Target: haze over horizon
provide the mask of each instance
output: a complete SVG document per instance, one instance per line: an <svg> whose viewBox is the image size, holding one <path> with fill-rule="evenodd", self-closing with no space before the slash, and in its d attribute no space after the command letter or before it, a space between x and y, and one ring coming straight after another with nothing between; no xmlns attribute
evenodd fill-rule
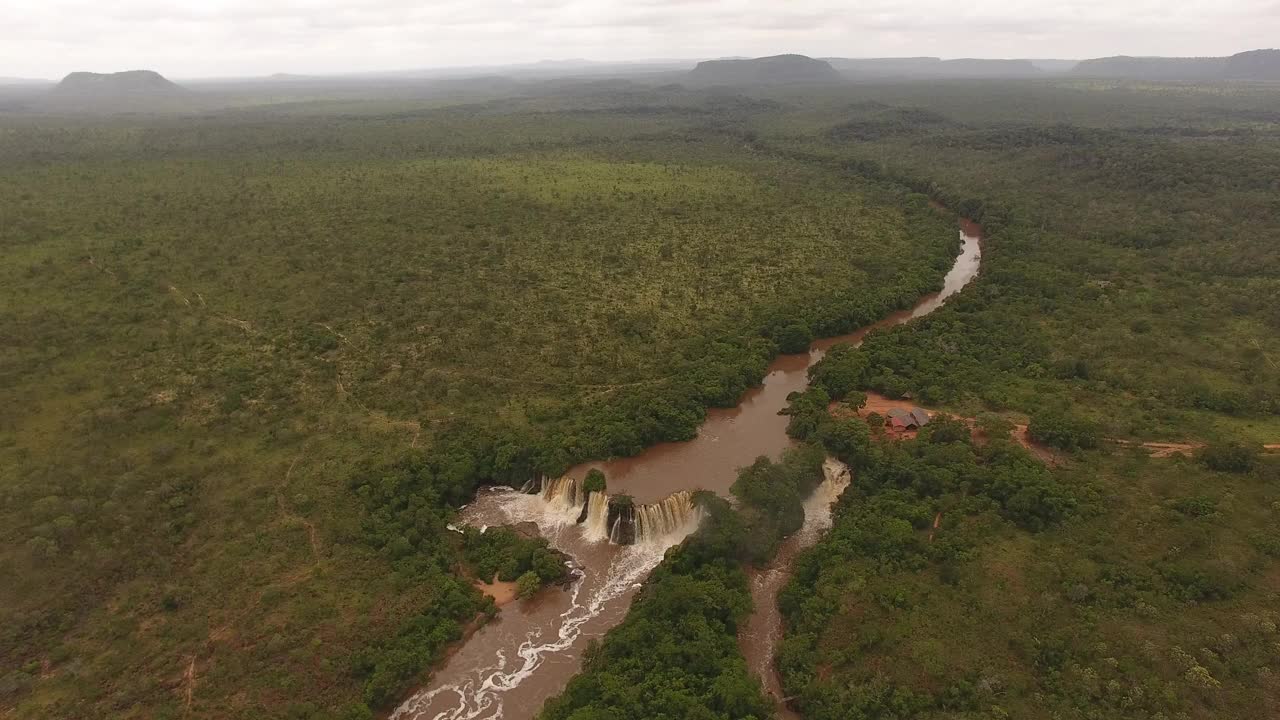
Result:
<svg viewBox="0 0 1280 720"><path fill-rule="evenodd" d="M833 0L795 0L784 5L766 0L445 0L426 7L404 0L293 0L262 2L243 0L162 3L155 0L121 0L110 5L82 0L10 0L0 11L9 38L0 49L0 76L56 79L76 70L107 72L144 68L179 78L246 76L280 73L325 74L528 63L547 59L582 58L599 61L770 55L784 53L842 57L922 56L1005 58L1084 58L1114 55L1210 56L1275 45L1280 33L1280 3L1275 0L1192 0L1174 5L1150 0L1064 0L1047 7L1031 0L976 0L961 7L941 0L923 0L909 5L875 0L853 9Z"/></svg>

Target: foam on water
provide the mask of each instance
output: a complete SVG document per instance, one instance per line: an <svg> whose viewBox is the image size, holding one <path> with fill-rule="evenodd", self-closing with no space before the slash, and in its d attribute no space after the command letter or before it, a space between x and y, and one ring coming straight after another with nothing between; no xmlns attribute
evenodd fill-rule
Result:
<svg viewBox="0 0 1280 720"><path fill-rule="evenodd" d="M606 603L620 595L646 576L661 561L663 553L654 546L638 545L622 549L614 563L606 570L607 578L599 590L587 598L580 597L585 581L580 579L573 585L571 607L560 616L560 622L554 637L543 640L540 629L531 632L519 649L515 658L509 659L500 650L491 665L478 671L479 679L469 679L464 683L439 687L414 696L399 707L392 715L393 720L401 718L423 718L418 713L441 695L454 695L456 700L452 707L431 715L432 720L471 720L503 717L502 695L518 686L534 674L548 656L566 650L579 638L582 625L598 615Z"/></svg>
<svg viewBox="0 0 1280 720"><path fill-rule="evenodd" d="M667 523L665 534L647 536L644 542L615 548L606 567L583 569L571 587L569 608L560 614L551 628L536 626L529 630L513 656L503 649L496 650L489 664L468 673L465 679L420 691L400 705L390 717L394 720L496 720L504 717L504 696L535 675L549 657L565 652L579 640L587 623L601 614L611 602L636 588L661 561L667 549L680 542L696 529L700 513L690 512L683 523ZM574 542L605 543L601 529L589 522L593 516L589 508L587 524L576 525L577 507L561 498L578 493L560 487L553 492L530 495L497 488L478 500L464 517L474 523L484 520L506 524L533 521L554 546L564 549ZM601 492L601 505L607 514L607 499Z"/></svg>

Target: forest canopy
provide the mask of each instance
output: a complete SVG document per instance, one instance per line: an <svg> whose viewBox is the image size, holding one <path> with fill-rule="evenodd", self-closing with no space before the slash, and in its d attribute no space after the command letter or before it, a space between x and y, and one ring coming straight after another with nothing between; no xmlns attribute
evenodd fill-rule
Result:
<svg viewBox="0 0 1280 720"><path fill-rule="evenodd" d="M783 598L788 624L779 669L807 718L912 716L1211 717L1246 715L1275 703L1276 464L1262 446L1280 439L1280 101L1272 85L1075 80L774 86L731 91L639 82L570 82L451 98L268 102L183 116L53 117L0 112L0 577L0 705L24 717L367 717L422 680L469 624L494 612L471 582L485 575L552 581L551 554L537 540L450 532L456 511L484 484L511 484L695 435L707 407L730 407L765 375L770 357L873 322L937 289L958 247L952 212L983 224L982 273L937 313L830 352L788 410L788 432L809 448L746 468L734 491L741 513L707 498L709 523L655 572L628 619L603 641L547 717L767 716L772 708L743 663L733 636L749 609L744 566L766 562L817 480L818 444L856 469L827 538L802 559ZM977 442L956 419L895 445L853 413L871 392L977 421L991 442ZM1155 458L1119 441L1181 441L1193 458ZM1050 467L1000 436L1022 425L1058 465Z"/></svg>

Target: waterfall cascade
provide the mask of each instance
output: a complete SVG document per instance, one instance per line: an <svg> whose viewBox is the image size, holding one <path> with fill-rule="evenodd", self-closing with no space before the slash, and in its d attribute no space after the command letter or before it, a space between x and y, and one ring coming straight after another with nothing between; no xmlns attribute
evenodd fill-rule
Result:
<svg viewBox="0 0 1280 720"><path fill-rule="evenodd" d="M700 520L700 511L693 502L693 494L689 491L679 491L656 503L638 506L635 512L635 542L649 542L681 530Z"/></svg>
<svg viewBox="0 0 1280 720"><path fill-rule="evenodd" d="M609 498L608 507L609 541L616 545L631 545L636 543L635 507L628 496Z"/></svg>
<svg viewBox="0 0 1280 720"><path fill-rule="evenodd" d="M588 540L599 542L608 539L610 529L608 523L609 508L608 495L603 492L593 492L588 495L586 516L583 525L584 534Z"/></svg>
<svg viewBox="0 0 1280 720"><path fill-rule="evenodd" d="M546 504L549 514L583 526L584 537L593 541L607 540L615 545L627 545L645 542L655 542L675 533L688 533L701 518L701 513L694 503L692 491L679 491L656 503L635 506L627 496L611 496L605 492L584 492L582 481L567 477L552 479L543 477L540 481L537 493ZM525 491L532 489L531 484L526 483Z"/></svg>
<svg viewBox="0 0 1280 720"><path fill-rule="evenodd" d="M541 483L540 494L552 510L567 513L572 512L576 515L580 510L585 502L579 481L573 478L564 477L553 480L543 478Z"/></svg>

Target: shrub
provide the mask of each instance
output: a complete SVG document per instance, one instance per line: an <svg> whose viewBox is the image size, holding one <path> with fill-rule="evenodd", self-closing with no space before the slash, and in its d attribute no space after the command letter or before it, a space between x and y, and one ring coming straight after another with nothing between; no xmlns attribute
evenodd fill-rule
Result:
<svg viewBox="0 0 1280 720"><path fill-rule="evenodd" d="M867 356L849 345L840 344L831 348L823 359L809 370L810 386L823 389L832 399L842 399L866 384Z"/></svg>
<svg viewBox="0 0 1280 720"><path fill-rule="evenodd" d="M530 570L521 575L517 581L517 590L520 598L525 599L533 596L541 587L542 583L541 579L536 571Z"/></svg>
<svg viewBox="0 0 1280 720"><path fill-rule="evenodd" d="M1064 450L1089 449L1097 447L1099 440L1097 426L1090 421L1059 411L1046 411L1033 416L1028 431L1033 440Z"/></svg>
<svg viewBox="0 0 1280 720"><path fill-rule="evenodd" d="M583 489L585 493L600 492L605 492L607 485L606 478L603 472L598 469L592 468L586 475L583 482Z"/></svg>
<svg viewBox="0 0 1280 720"><path fill-rule="evenodd" d="M1217 471L1243 474L1250 472L1256 467L1260 450L1255 446L1234 442L1210 445L1199 452L1197 459L1208 468Z"/></svg>
<svg viewBox="0 0 1280 720"><path fill-rule="evenodd" d="M801 353L806 352L813 338L812 332L808 326L798 323L793 323L782 328L777 334L776 338L780 352L787 354Z"/></svg>

